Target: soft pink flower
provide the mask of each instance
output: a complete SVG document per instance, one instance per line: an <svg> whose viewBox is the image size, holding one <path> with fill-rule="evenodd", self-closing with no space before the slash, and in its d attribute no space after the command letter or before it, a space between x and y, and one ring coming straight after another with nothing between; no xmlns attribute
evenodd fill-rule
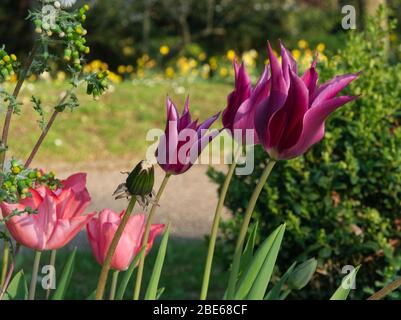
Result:
<svg viewBox="0 0 401 320"><path fill-rule="evenodd" d="M298 76L296 62L286 48L281 44L282 65L278 61L269 44L268 49L271 73L269 92L258 106L255 115L255 125L259 140L271 157L276 160L291 159L303 154L313 145L320 141L324 137L325 129L325 121L330 114L343 105L357 98L353 96L336 96L351 82L360 74L348 74L339 76L319 86L315 60L303 76Z"/></svg>
<svg viewBox="0 0 401 320"><path fill-rule="evenodd" d="M87 226L87 234L92 251L98 263L103 265L110 245L117 229L125 212L123 210L119 215L107 208L100 212L98 217L91 220ZM128 222L119 241L111 263L111 268L117 270L124 271L128 269L134 258L142 248L142 241L146 223L144 214L138 214L130 217ZM154 240L164 229L164 224L152 224L150 232L149 239L147 244L146 253L150 252Z"/></svg>
<svg viewBox="0 0 401 320"><path fill-rule="evenodd" d="M69 177L67 180L62 181L63 188L53 191L46 187L39 187L35 189L29 189L32 196L22 200L18 204L0 203L4 219L15 211L22 212L28 207L37 211L37 213L31 214L25 213L13 216L6 224L8 229L15 240L26 247L40 251L58 249L64 246L73 239L86 223L92 218L94 214L82 215L90 202L90 197L86 187L86 174L79 173Z"/></svg>

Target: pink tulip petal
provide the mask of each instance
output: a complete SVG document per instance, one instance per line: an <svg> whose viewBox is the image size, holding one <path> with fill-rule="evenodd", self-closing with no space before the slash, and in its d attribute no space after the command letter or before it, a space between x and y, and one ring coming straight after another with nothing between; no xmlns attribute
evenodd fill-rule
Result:
<svg viewBox="0 0 401 320"><path fill-rule="evenodd" d="M303 130L297 143L293 147L281 152L282 155L282 159L290 159L304 153L313 145L320 141L324 136L325 128L324 124L328 116L338 108L347 103L356 99L358 97L352 96L341 96L328 100L313 108L311 108L307 111L303 120Z"/></svg>
<svg viewBox="0 0 401 320"><path fill-rule="evenodd" d="M147 245L146 249L146 253L148 253L151 249L153 245L155 238L163 232L165 225L163 224L153 224L151 227L151 228Z"/></svg>
<svg viewBox="0 0 401 320"><path fill-rule="evenodd" d="M91 199L87 190L85 188L83 191L76 193L71 189L63 189L57 200L57 214L59 219L66 219L82 215L90 203Z"/></svg>
<svg viewBox="0 0 401 320"><path fill-rule="evenodd" d="M318 74L316 70L316 62L317 62L316 58L313 62L311 67L306 71L302 77L302 79L308 89L309 93L309 98L311 102L314 96L315 96L315 92L317 87L318 79Z"/></svg>
<svg viewBox="0 0 401 320"><path fill-rule="evenodd" d="M77 192L82 192L86 189L87 177L86 173L77 173L72 175L65 180L62 181L63 188L68 189L66 188L70 188L74 190L74 192L79 193Z"/></svg>

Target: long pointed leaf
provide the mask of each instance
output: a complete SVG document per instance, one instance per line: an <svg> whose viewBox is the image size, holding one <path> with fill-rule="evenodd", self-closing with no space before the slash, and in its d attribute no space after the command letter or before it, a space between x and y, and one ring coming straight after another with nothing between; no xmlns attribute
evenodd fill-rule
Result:
<svg viewBox="0 0 401 320"><path fill-rule="evenodd" d="M254 249L258 227L258 221L256 221L256 222L253 226L248 238L245 248L241 257L240 266L240 271L239 273L241 276L251 261L253 257Z"/></svg>
<svg viewBox="0 0 401 320"><path fill-rule="evenodd" d="M64 297L69 285L73 272L77 248L75 247L74 249L69 256L69 257L63 269L61 277L57 284L57 288L52 298L52 300L62 300Z"/></svg>
<svg viewBox="0 0 401 320"><path fill-rule="evenodd" d="M350 292L351 288L350 283L354 283L352 282L355 281L356 275L360 267L361 266L358 266L343 279L341 284L340 286L333 295L330 299L331 300L346 300ZM345 286L344 288L343 284L347 284L346 288Z"/></svg>
<svg viewBox="0 0 401 320"><path fill-rule="evenodd" d="M284 285L287 281L290 275L294 269L297 263L295 262L294 262L281 277L280 279L267 294L265 297L265 300L280 300L280 294L282 289Z"/></svg>
<svg viewBox="0 0 401 320"><path fill-rule="evenodd" d="M169 224L163 236L155 263L154 267L148 287L145 296L145 300L155 300L157 296L158 292L158 289L159 281L163 266L167 248L170 230L170 226Z"/></svg>
<svg viewBox="0 0 401 320"><path fill-rule="evenodd" d="M245 298L252 286L259 273L268 254L278 234L282 228L282 225L281 225L271 233L267 239L262 243L260 247L255 254L254 258L252 260L244 273L240 279L238 288L235 295L235 299L239 299L240 300Z"/></svg>
<svg viewBox="0 0 401 320"><path fill-rule="evenodd" d="M134 258L132 263L127 271L125 271L124 275L121 281L118 289L116 295L116 300L122 300L124 296L126 289L139 260L140 256L141 258L142 252L147 248L143 247Z"/></svg>
<svg viewBox="0 0 401 320"><path fill-rule="evenodd" d="M5 295L4 295L3 299L6 300L26 300L28 297L28 287L23 270L20 270L13 278L9 285Z"/></svg>
<svg viewBox="0 0 401 320"><path fill-rule="evenodd" d="M265 296L268 285L276 263L277 258L281 245L284 234L285 229L285 225L282 225L267 255L262 267L255 280L249 293L247 298L253 300L262 300Z"/></svg>

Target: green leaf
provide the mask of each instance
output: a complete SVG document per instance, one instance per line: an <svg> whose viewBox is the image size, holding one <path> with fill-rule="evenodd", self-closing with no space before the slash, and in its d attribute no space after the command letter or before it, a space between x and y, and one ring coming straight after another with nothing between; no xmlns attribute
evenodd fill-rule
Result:
<svg viewBox="0 0 401 320"><path fill-rule="evenodd" d="M279 231L272 244L272 245L267 254L264 262L257 276L247 297L247 299L256 300L262 300L265 296L268 285L275 266L277 257L279 252L284 234L285 228L285 224L280 227Z"/></svg>
<svg viewBox="0 0 401 320"><path fill-rule="evenodd" d="M283 287L290 275L294 269L297 263L295 261L287 270L282 276L280 279L267 294L265 297L265 300L280 300L280 294Z"/></svg>
<svg viewBox="0 0 401 320"><path fill-rule="evenodd" d="M91 292L91 294L84 300L95 300L96 294L96 289Z"/></svg>
<svg viewBox="0 0 401 320"><path fill-rule="evenodd" d="M157 292L156 300L159 300L163 293L164 293L165 289L164 287L160 288L159 288Z"/></svg>
<svg viewBox="0 0 401 320"><path fill-rule="evenodd" d="M342 282L340 286L333 295L330 299L331 300L346 300L349 294L351 289L351 285L350 284L354 282L356 278L357 273L360 267L361 266L358 266L343 279ZM347 284L346 288L343 287L343 284Z"/></svg>
<svg viewBox="0 0 401 320"><path fill-rule="evenodd" d="M235 295L235 299L244 299L248 293L256 279L268 255L274 244L275 240L285 225L281 225L271 233L267 239L263 242L258 250L247 268L244 273L241 277L239 283L238 288Z"/></svg>
<svg viewBox="0 0 401 320"><path fill-rule="evenodd" d="M62 300L64 297L69 285L72 276L76 254L77 249L76 246L69 256L67 261L63 269L63 271L60 279L57 284L57 288L52 298L52 300Z"/></svg>
<svg viewBox="0 0 401 320"><path fill-rule="evenodd" d="M124 274L117 291L115 300L122 300L124 296L126 289L138 262L140 257L141 257L142 253L146 248L147 247L143 247L134 258L129 268Z"/></svg>
<svg viewBox="0 0 401 320"><path fill-rule="evenodd" d="M241 257L240 268L239 274L241 275L245 270L251 261L253 257L254 249L258 228L258 221L256 221L252 228L248 238L247 241L245 248Z"/></svg>
<svg viewBox="0 0 401 320"><path fill-rule="evenodd" d="M5 294L3 299L6 300L26 300L28 297L28 288L27 284L23 270L20 270L13 278L8 287L6 294Z"/></svg>
<svg viewBox="0 0 401 320"><path fill-rule="evenodd" d="M157 257L155 262L154 267L148 287L145 296L145 300L155 300L157 296L158 292L158 287L159 281L163 266L168 242L170 230L170 225L168 225L166 230L163 236L159 249Z"/></svg>
<svg viewBox="0 0 401 320"><path fill-rule="evenodd" d="M296 290L300 290L306 286L309 282L314 274L316 270L317 264L317 260L313 258L304 262L295 268L295 269L290 275L288 279L288 284L290 289Z"/></svg>

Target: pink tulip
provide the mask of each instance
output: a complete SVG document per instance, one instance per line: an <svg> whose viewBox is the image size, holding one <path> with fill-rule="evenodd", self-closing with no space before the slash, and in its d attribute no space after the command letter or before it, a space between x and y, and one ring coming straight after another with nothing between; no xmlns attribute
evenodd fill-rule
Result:
<svg viewBox="0 0 401 320"><path fill-rule="evenodd" d="M108 250L117 229L125 212L121 212L119 215L109 209L105 209L99 213L98 217L91 220L87 226L87 234L92 251L98 263L103 266ZM142 248L142 240L146 223L144 214L138 214L131 217L128 222L119 241L111 263L111 268L116 270L123 271L127 270L131 264L134 258ZM147 243L146 253L150 252L154 240L164 229L164 224L153 224L151 227L148 244Z"/></svg>
<svg viewBox="0 0 401 320"><path fill-rule="evenodd" d="M208 143L218 135L220 131L214 130L208 133L207 131L216 120L220 114L215 115L198 125L198 120L192 121L189 106L189 98L186 99L184 110L181 116L180 116L174 103L168 97L167 102L167 121L165 133L161 138L156 154L157 160L162 169L167 173L175 175L182 174L191 168L204 148L208 145Z"/></svg>
<svg viewBox="0 0 401 320"><path fill-rule="evenodd" d="M239 66L236 60L234 60L235 82L235 88L228 97L227 102L227 106L222 115L222 121L224 128L228 129L231 135L232 135L236 138L241 138L241 143L251 144L246 136L247 132L250 133L253 140L252 144L258 144L259 140L255 130L255 120L254 120L256 108L260 102L268 96L270 84L269 73L268 69L266 67L254 89L252 87L249 76L243 63Z"/></svg>
<svg viewBox="0 0 401 320"><path fill-rule="evenodd" d="M16 212L24 212L28 206L38 212L31 214L26 213L15 215L6 223L8 229L15 240L26 247L40 251L58 249L64 246L73 239L86 223L92 218L94 214L82 215L90 202L90 197L86 187L86 174L81 173L70 176L67 180L62 181L63 187L55 191L43 186L30 190L32 197L25 198L16 204L11 204L4 202L0 204L4 218Z"/></svg>
<svg viewBox="0 0 401 320"><path fill-rule="evenodd" d="M269 44L268 51L271 73L269 93L257 107L255 118L255 126L260 141L271 157L276 160L291 159L303 154L313 145L320 141L324 137L325 129L325 121L329 115L341 106L357 98L353 96L338 96L336 95L360 74L348 74L337 77L319 86L315 60L302 77L298 76L296 62L286 48L281 44L282 65L280 65Z"/></svg>

